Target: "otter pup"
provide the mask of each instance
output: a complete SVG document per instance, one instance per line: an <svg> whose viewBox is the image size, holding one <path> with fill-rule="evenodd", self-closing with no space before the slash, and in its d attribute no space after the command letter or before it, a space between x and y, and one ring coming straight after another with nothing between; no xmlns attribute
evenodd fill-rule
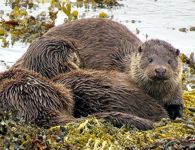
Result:
<svg viewBox="0 0 195 150"><path fill-rule="evenodd" d="M179 56L179 50L175 49L172 45L164 41L156 39L157 40L151 40L144 42L140 41L132 32L128 30L125 26L113 21L106 19L94 19L83 19L67 23L50 29L44 36L46 37L55 36L53 37L71 38L78 41L82 46L77 48L80 50L78 52L81 59L83 60L84 68L87 68L103 70L115 70L127 73L132 80L143 90L152 97L158 101L161 105L165 107L168 112L171 119L175 119L177 117L182 117L183 111L183 104L181 96L181 83L182 65Z"/></svg>
<svg viewBox="0 0 195 150"><path fill-rule="evenodd" d="M75 40L65 39L54 37L43 37L36 39L29 47L22 57L14 64L12 68L22 68L30 70L32 70L39 73L43 76L49 78L51 78L60 73L68 72L69 71L79 67L80 65L80 60L77 54L77 50L75 47L76 44Z"/></svg>
<svg viewBox="0 0 195 150"><path fill-rule="evenodd" d="M72 113L74 105L74 101L72 99L72 95L70 90L63 86L59 84L55 84L52 82L40 76L39 74L25 70L19 69L13 69L0 74L0 108L7 110L16 110L18 114L16 114L19 119L23 118L26 122L35 124L42 127L49 127L55 125L63 124L73 120Z"/></svg>
<svg viewBox="0 0 195 150"><path fill-rule="evenodd" d="M129 77L125 74L114 71L108 71L86 70L75 70L68 73L57 76L53 79L54 82L62 84L72 89L73 94L73 98L75 102L74 113L73 113L76 118L89 115L94 115L99 118L103 118L111 122L119 127L125 124L128 125L133 125L140 129L144 130L151 129L154 121L158 121L162 118L166 118L168 116L166 112L162 106L158 104L156 100L146 94L138 87L134 83L130 81Z"/></svg>

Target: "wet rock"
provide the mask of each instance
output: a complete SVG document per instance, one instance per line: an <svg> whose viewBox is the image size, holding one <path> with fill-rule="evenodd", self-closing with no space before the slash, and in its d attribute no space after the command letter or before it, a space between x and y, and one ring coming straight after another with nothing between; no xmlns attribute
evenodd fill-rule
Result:
<svg viewBox="0 0 195 150"><path fill-rule="evenodd" d="M139 34L140 32L140 31L137 27L136 29L136 34Z"/></svg>
<svg viewBox="0 0 195 150"><path fill-rule="evenodd" d="M182 32L187 32L189 30L186 28L179 28L179 31Z"/></svg>
<svg viewBox="0 0 195 150"><path fill-rule="evenodd" d="M135 23L136 21L135 20L131 20L131 23Z"/></svg>
<svg viewBox="0 0 195 150"><path fill-rule="evenodd" d="M189 30L191 31L195 31L195 26L192 27L191 26Z"/></svg>

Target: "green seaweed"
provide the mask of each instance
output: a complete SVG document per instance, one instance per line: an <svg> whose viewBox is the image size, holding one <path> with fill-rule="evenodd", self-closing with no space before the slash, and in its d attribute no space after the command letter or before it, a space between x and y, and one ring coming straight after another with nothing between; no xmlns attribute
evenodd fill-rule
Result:
<svg viewBox="0 0 195 150"><path fill-rule="evenodd" d="M0 111L0 147L11 149L15 147L22 149L37 149L41 150L52 149L70 149L105 150L110 149L114 150L123 149L156 149L156 150L168 148L177 149L183 149L189 147L193 147L195 143L195 91L190 92L186 91L183 93L183 97L185 104L184 119L176 119L175 121L171 121L168 119L163 119L159 122L155 123L155 127L153 130L145 131L140 131L134 128L131 129L124 126L120 128L117 128L108 123L103 120L99 120L93 117L81 118L79 122L70 123L64 126L56 126L49 129L45 129L37 127L33 125L26 124L20 120L14 118L13 113L2 111Z"/></svg>
<svg viewBox="0 0 195 150"><path fill-rule="evenodd" d="M37 15L36 16L32 15L29 10L32 10L32 12L38 9L38 3L36 3L32 1L12 0L8 0L5 5L9 5L12 9L12 11L6 14L8 16L8 20L5 15L3 10L0 10L0 37L1 47L5 48L15 44L15 42L19 41L25 43L30 43L35 39L41 36L46 32L52 27L56 24L55 23L57 16L59 12L64 12L65 16L64 22L70 21L78 19L79 13L78 11L73 9L75 4L67 0L62 1L56 0L50 0L50 5L46 11L41 12ZM76 5L78 7L85 7L86 9L90 6L93 8L99 7L99 3L100 4L106 7L111 6L118 4L116 0L107 0L101 1L101 3L98 2L100 1L88 0L77 0ZM105 13L100 13L99 16L105 18L110 17ZM11 36L11 40L7 37L10 35Z"/></svg>

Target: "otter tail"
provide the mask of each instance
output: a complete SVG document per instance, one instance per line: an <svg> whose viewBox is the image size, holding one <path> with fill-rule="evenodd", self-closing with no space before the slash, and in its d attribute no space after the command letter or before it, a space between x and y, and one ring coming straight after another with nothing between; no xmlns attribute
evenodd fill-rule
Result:
<svg viewBox="0 0 195 150"><path fill-rule="evenodd" d="M36 118L34 123L39 126L41 127L48 128L53 127L51 126L64 125L67 123L72 122L77 120L70 114L66 112L68 111L60 110L62 111L58 110L52 110L48 108L44 108L43 110L42 108L42 114L41 112L37 118Z"/></svg>
<svg viewBox="0 0 195 150"><path fill-rule="evenodd" d="M113 112L102 112L93 114L95 117L105 119L107 121L111 122L114 126L119 127L124 126L122 125L126 125L128 127L135 127L140 130L148 130L153 129L153 124L154 122L150 120L138 117L138 116L133 115L125 113L117 112L111 111Z"/></svg>

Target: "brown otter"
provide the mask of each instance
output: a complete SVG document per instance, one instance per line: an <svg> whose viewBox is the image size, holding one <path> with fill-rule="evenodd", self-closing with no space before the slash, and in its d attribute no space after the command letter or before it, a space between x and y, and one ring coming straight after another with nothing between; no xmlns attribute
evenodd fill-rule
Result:
<svg viewBox="0 0 195 150"><path fill-rule="evenodd" d="M125 70L123 62L123 58L132 51L133 47L138 47L142 43L132 32L128 30L128 28L123 25L118 23L119 22L112 21L108 19L92 18L87 19L83 19L70 22L52 28L43 36L48 37L61 37L65 39L70 38L75 40L79 42L79 53L80 57L85 63L84 67L91 69L101 69L99 70L105 69L123 71Z"/></svg>
<svg viewBox="0 0 195 150"><path fill-rule="evenodd" d="M156 102L156 100L146 94L138 87L132 82L126 74L115 71L76 70L75 70L68 73L59 75L54 78L53 81L67 86L72 89L74 101L75 101L74 113L74 117L78 117L90 115L94 115L99 118L103 118L113 123L117 126L121 126L124 124L129 125L133 125L142 130L151 129L154 121L157 121L168 116L166 112L163 107Z"/></svg>
<svg viewBox="0 0 195 150"><path fill-rule="evenodd" d="M21 69L13 69L0 74L0 108L7 110L17 110L17 118L23 118L27 122L35 124L42 127L49 127L55 125L62 125L68 122L77 120L74 116L78 117L78 114L75 114L73 110L79 111L78 107L75 107L71 92L67 88L63 82L63 85L55 83L47 79L36 73ZM103 118L113 123L117 126L124 124L137 127L138 129L145 130L153 128L152 121L136 116L132 114L123 113L123 111L118 112L116 111L109 112L109 110L107 107L106 112L97 111L94 115L100 118ZM154 113L160 116L152 116L150 111L146 112L147 116L151 119L157 120L161 117L166 117L166 113L158 105L152 104L153 106L147 104L145 105L153 108L160 111ZM119 95L119 99L122 96L129 96L124 92ZM87 93L82 98L86 96L90 95L89 91L86 90ZM132 110L134 112L135 108L130 106ZM141 114L144 112L137 112L137 114ZM96 88L96 84L92 87ZM118 100L117 96L114 100ZM82 105L85 105L85 100ZM127 104L123 103L122 106ZM108 100L105 96L105 100ZM135 103L133 106L137 106ZM100 89L97 87L98 91ZM114 92L113 90L109 92ZM81 116L86 116L85 114ZM126 85L124 82L124 86ZM123 90L122 88L119 89ZM123 84L120 85L123 86ZM93 109L96 110L96 108Z"/></svg>
<svg viewBox="0 0 195 150"><path fill-rule="evenodd" d="M160 40L149 40L144 43L138 47L138 50L126 58L127 61L129 61L129 68L127 71L133 81L138 84L138 86L155 99L162 105L165 107L168 112L171 119L175 119L177 117L182 117L183 111L182 91L181 88L182 68L182 63L179 56L179 50L174 48L168 43L164 41Z"/></svg>
<svg viewBox="0 0 195 150"><path fill-rule="evenodd" d="M74 101L72 99L72 95L70 90L63 86L59 84L55 84L47 79L43 78L39 74L25 70L17 69L13 69L0 74L0 108L7 110L16 110L18 114L16 114L18 118L23 118L26 122L33 123L39 126L48 127L53 125L57 125L66 123L73 120L72 113L74 105Z"/></svg>
<svg viewBox="0 0 195 150"><path fill-rule="evenodd" d="M77 52L75 47L76 43L75 40L65 39L55 37L50 37L44 38L46 37L42 37L37 39L29 46L29 47L25 54L20 58L12 68L24 68L26 69L35 71L39 73L45 77L50 78L60 73L68 72L69 71L76 68L80 65L80 60L78 56L77 57Z"/></svg>
<svg viewBox="0 0 195 150"><path fill-rule="evenodd" d="M15 66L25 66L29 69L37 71L50 78L61 72L67 72L67 62L74 62L69 66L78 66L73 60L67 61L67 57L60 59L56 56L50 55L49 59L42 59L42 56L37 56L36 52L41 51L39 54L46 56L48 54L46 49L54 49L59 43L63 43L63 40L67 38L71 41L79 44L74 46L78 49L78 55L84 68L115 70L127 73L131 79L138 84L140 88L154 98L158 100L158 102L166 108L169 113L171 119L182 116L183 104L181 97L181 78L182 66L178 56L179 56L179 51L172 47L171 45L164 41L158 40L150 40L143 43L124 26L116 22L106 19L83 19L76 21L70 22L60 26L55 27L45 34L43 38L36 41L30 46L26 54L17 62ZM68 56L67 53L69 47L65 46L67 49L64 51L63 45L58 54L62 53ZM31 55L31 51L35 51L33 55ZM64 60L66 65L64 70ZM61 60L60 63L56 60ZM54 47L52 46L55 41ZM41 70L38 70L40 66Z"/></svg>
<svg viewBox="0 0 195 150"><path fill-rule="evenodd" d="M179 58L179 50L176 49L168 43L164 41L160 40L150 40L143 43L133 34L124 26L116 22L106 19L94 19L83 19L71 22L52 28L44 35L45 37L50 36L66 38L71 38L77 40L82 46L78 48L79 50L79 55L82 60L84 60L84 68L112 70L118 70L116 71L126 72L139 86L142 89L147 93L154 98L167 109L171 119L175 119L177 117L182 117L183 111L183 104L181 96L181 77L182 67L181 62Z"/></svg>

